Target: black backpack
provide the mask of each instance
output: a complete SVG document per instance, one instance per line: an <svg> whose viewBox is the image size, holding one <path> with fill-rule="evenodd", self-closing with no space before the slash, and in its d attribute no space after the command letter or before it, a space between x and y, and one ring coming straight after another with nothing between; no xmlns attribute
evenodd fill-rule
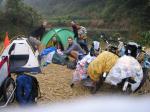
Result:
<svg viewBox="0 0 150 112"><path fill-rule="evenodd" d="M32 89L31 93L34 98L36 98L41 97L40 89L39 84L39 83L35 77L31 76L32 80Z"/></svg>

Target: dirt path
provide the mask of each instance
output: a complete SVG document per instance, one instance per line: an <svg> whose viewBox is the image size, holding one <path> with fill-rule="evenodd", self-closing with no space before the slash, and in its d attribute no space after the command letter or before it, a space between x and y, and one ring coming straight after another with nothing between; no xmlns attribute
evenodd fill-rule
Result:
<svg viewBox="0 0 150 112"><path fill-rule="evenodd" d="M73 70L70 70L66 68L66 66L57 65L53 64L51 64L44 68L44 74L37 75L38 80L40 84L40 87L42 96L38 101L39 104L55 102L62 101L70 99L72 99L83 96L91 96L91 95L88 89L81 86L82 85L77 85L73 88L70 87L70 84L72 76ZM121 94L120 90L118 88L108 85L104 84L101 88L96 95L106 95ZM134 94L131 95L138 95L149 94L150 92L150 81L148 80L147 80L143 87L137 92Z"/></svg>
<svg viewBox="0 0 150 112"><path fill-rule="evenodd" d="M44 68L44 74L41 74L37 76L38 79L40 84L40 88L41 90L42 96L39 100L39 104L40 103L55 102L70 99L81 96L85 96L90 95L88 90L85 88L79 85L78 86L73 88L73 90L70 86L70 83L73 71L68 69L64 66L52 64L51 64Z"/></svg>

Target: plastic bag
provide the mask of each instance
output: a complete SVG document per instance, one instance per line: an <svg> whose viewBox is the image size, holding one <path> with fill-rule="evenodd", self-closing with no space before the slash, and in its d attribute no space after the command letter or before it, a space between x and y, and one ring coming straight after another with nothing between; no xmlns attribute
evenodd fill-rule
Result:
<svg viewBox="0 0 150 112"><path fill-rule="evenodd" d="M134 58L130 56L124 56L119 59L118 60L114 67L111 69L107 77L106 78L105 82L113 85L117 85L119 83L124 79L130 77L134 79L135 82L136 80L136 85L140 85L141 82L143 78L143 71L141 66L138 61ZM136 89L135 87L134 89Z"/></svg>

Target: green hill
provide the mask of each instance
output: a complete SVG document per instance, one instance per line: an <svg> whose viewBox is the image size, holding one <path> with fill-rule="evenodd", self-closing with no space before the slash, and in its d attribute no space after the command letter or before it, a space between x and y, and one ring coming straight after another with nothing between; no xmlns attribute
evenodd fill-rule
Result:
<svg viewBox="0 0 150 112"><path fill-rule="evenodd" d="M82 19L82 17L85 18L93 18L93 16L98 16L100 12L104 6L104 0L73 0L75 1L71 0L31 0L33 1L29 0L24 0L25 2L26 3L34 7L40 12L45 15L50 17L67 16L71 16L76 17L80 16ZM96 13L95 14L95 15L92 14Z"/></svg>
<svg viewBox="0 0 150 112"><path fill-rule="evenodd" d="M145 32L149 31L150 27L150 0L0 0L0 2L3 1L0 6L0 34L4 34L5 31L8 31L14 34L11 35L15 35L17 31L18 33L21 32L24 34L24 32L29 33L36 24L37 26L37 19L39 15L38 14L42 15L42 16L50 21L53 25L58 26L68 26L68 24L72 19L76 20L83 25L92 29L96 28L100 29L115 30L123 30L131 32L136 35L139 32ZM6 1L12 2L11 4L9 3L5 6L4 2L8 3ZM3 12L2 8L6 10L6 12ZM20 3L17 6L16 3ZM24 3L21 2L23 1ZM148 34L150 33L145 33Z"/></svg>
<svg viewBox="0 0 150 112"><path fill-rule="evenodd" d="M149 36L150 26L150 0L24 0L24 2L33 7L39 12L43 15L51 22L57 25L57 27L60 23L62 25L66 25L68 24L70 20L74 19L76 20L83 25L87 27L92 27L92 29L95 28L103 29L122 30L127 31L130 37L133 39L140 40L136 38L139 38L144 37L139 41L146 44L149 42L150 34ZM146 41L147 42L142 42L142 41ZM145 33L140 33L143 32ZM141 34L140 36L138 35Z"/></svg>
<svg viewBox="0 0 150 112"><path fill-rule="evenodd" d="M71 0L24 0L24 2L33 7L39 12L45 16L51 19L61 19L70 19L89 20L103 20L102 23L109 23L107 24L101 25L104 26L104 27L109 25L112 24L111 26L115 25L116 26L118 25L123 26L129 29L132 25L135 26L135 30L139 29L141 30L145 30L150 29L150 12L149 14L150 6L150 0L73 0L75 1Z"/></svg>

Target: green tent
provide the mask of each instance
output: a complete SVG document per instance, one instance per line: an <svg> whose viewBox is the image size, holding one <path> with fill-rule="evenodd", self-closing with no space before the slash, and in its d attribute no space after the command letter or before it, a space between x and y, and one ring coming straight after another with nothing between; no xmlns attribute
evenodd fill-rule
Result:
<svg viewBox="0 0 150 112"><path fill-rule="evenodd" d="M58 41L60 41L62 45L64 48L65 49L66 49L68 44L67 43L67 39L70 35L73 39L74 38L74 34L71 30L64 28L56 28L49 30L42 38L41 43L42 41L42 44L46 45L50 42L48 41L52 41L51 40L54 35L56 37Z"/></svg>

